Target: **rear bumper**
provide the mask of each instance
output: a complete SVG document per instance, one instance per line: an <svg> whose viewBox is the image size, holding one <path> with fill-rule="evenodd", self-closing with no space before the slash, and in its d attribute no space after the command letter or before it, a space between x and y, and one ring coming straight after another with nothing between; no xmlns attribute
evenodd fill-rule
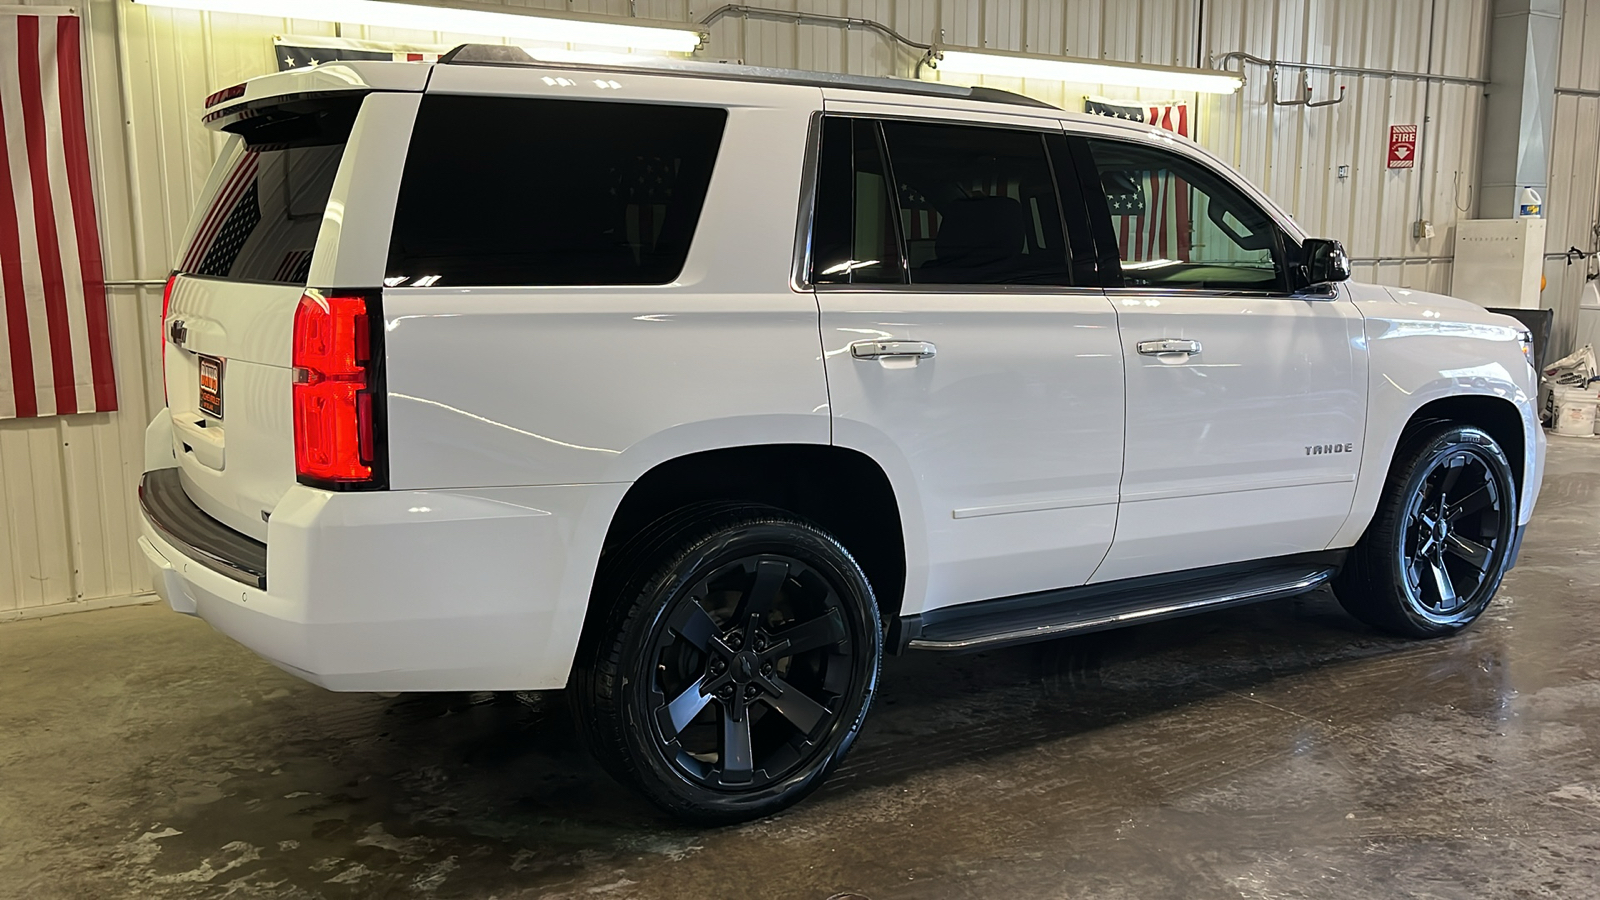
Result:
<svg viewBox="0 0 1600 900"><path fill-rule="evenodd" d="M178 468L169 468L146 472L139 485L138 496L144 520L172 546L190 560L249 587L266 589L267 545L231 529L206 514L184 493Z"/></svg>
<svg viewBox="0 0 1600 900"><path fill-rule="evenodd" d="M595 561L610 517L627 486L610 484L452 491L394 491L338 494L293 486L273 512L265 547L209 518L193 519L166 490L160 470L147 473L141 487L141 548L146 556L157 591L175 611L196 615L282 669L335 691L396 691L554 689L566 684L587 604ZM259 582L246 583L251 573L248 543L262 548L265 570Z"/></svg>

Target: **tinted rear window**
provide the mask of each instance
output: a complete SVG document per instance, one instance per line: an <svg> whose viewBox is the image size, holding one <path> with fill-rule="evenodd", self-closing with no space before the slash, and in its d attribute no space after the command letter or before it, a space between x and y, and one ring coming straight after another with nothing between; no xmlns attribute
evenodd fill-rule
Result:
<svg viewBox="0 0 1600 900"><path fill-rule="evenodd" d="M194 236L179 265L180 272L231 280L305 285L327 201L361 97L346 97L296 100L261 109L227 129L246 138L222 164L225 174L216 192L201 206Z"/></svg>
<svg viewBox="0 0 1600 900"><path fill-rule="evenodd" d="M386 281L391 286L664 284L679 277L702 209L726 119L725 110L710 108L497 97L428 96L423 99L414 130L396 210Z"/></svg>

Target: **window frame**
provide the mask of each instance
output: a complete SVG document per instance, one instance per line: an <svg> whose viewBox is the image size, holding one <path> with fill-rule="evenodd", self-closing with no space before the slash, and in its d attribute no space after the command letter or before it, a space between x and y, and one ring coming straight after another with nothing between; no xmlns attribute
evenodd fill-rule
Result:
<svg viewBox="0 0 1600 900"><path fill-rule="evenodd" d="M1294 242L1293 231L1270 205L1265 205L1252 195L1252 187L1198 154L1185 152L1180 146L1151 147L1132 136L1069 129L1067 137L1098 249L1102 283L1108 295L1154 295L1296 299L1327 299L1337 296L1337 289L1327 293L1307 292L1303 274L1302 244ZM1089 144L1090 139L1126 144L1179 156L1191 165L1201 168L1213 177L1236 190L1241 198L1274 225L1273 247L1274 259L1279 269L1278 288L1269 291L1173 286L1128 286L1123 276L1121 256L1106 197Z"/></svg>
<svg viewBox="0 0 1600 900"><path fill-rule="evenodd" d="M825 109L813 111L808 131L790 287L796 292L859 292L1007 294L1100 294L1104 287L1099 283L1064 285L1036 284L988 284L910 283L898 189L889 191L906 282L898 283L813 283L815 213L820 184L821 145L825 118L862 119L874 122L885 166L893 179L894 166L881 125L889 121L941 126L991 128L1031 133L1041 136L1041 152L1053 182L1066 260L1066 271L1075 279L1084 263L1075 257L1071 218L1067 209L1068 200L1076 204L1092 230L1086 240L1095 241L1093 213L1085 209L1081 185L1074 181L1076 197L1069 197L1063 180L1074 176L1072 159L1058 159L1052 147L1053 141L1073 137L1060 119L1035 123L961 119L932 115L920 116L899 111L829 111Z"/></svg>

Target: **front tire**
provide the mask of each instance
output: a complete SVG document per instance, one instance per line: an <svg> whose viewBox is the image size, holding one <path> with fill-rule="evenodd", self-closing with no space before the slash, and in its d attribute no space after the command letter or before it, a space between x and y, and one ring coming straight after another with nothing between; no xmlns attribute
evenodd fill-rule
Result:
<svg viewBox="0 0 1600 900"><path fill-rule="evenodd" d="M1373 520L1335 582L1335 595L1350 614L1368 625L1402 636L1424 638L1453 634L1475 621L1493 599L1508 565L1514 535L1517 504L1513 474L1503 450L1490 435L1477 427L1435 422L1404 438Z"/></svg>
<svg viewBox="0 0 1600 900"><path fill-rule="evenodd" d="M875 692L882 657L882 633L872 588L856 561L831 534L781 511L765 507L717 505L681 513L658 522L609 561L597 584L595 602L609 605L610 614L586 639L573 692L580 724L602 766L667 812L697 824L725 824L767 815L793 804L818 787L852 745Z"/></svg>

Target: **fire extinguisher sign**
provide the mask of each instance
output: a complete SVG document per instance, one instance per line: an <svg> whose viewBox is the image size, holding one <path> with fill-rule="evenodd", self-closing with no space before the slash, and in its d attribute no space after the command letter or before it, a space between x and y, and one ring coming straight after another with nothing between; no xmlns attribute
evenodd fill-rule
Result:
<svg viewBox="0 0 1600 900"><path fill-rule="evenodd" d="M1389 169L1413 168L1416 151L1417 125L1391 125L1390 132L1387 164Z"/></svg>

